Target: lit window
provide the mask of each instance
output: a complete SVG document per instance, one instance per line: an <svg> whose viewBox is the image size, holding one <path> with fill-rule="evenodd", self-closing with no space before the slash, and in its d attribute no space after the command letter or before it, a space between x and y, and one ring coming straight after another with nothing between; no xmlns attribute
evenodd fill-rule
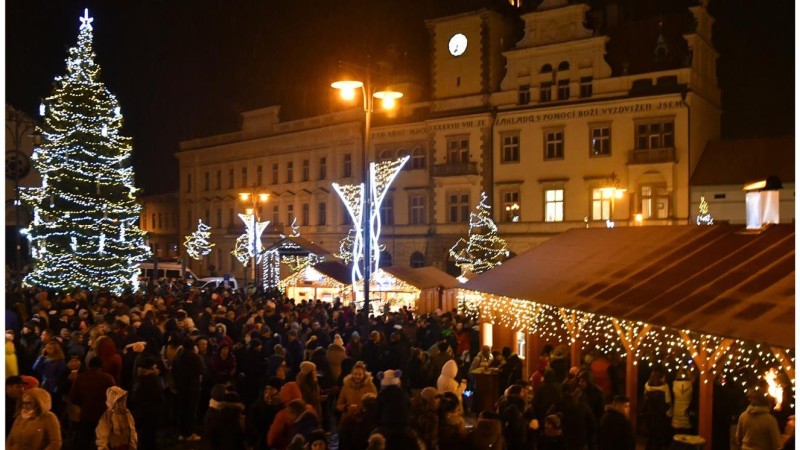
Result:
<svg viewBox="0 0 800 450"><path fill-rule="evenodd" d="M592 220L606 220L610 219L611 206L612 202L612 198L614 194L613 190L597 188L592 190Z"/></svg>
<svg viewBox="0 0 800 450"><path fill-rule="evenodd" d="M526 333L522 332L516 332L516 350L517 356L521 359L525 359L526 355L527 344L526 337L527 339Z"/></svg>
<svg viewBox="0 0 800 450"><path fill-rule="evenodd" d="M665 185L644 185L640 187L642 209L641 212L644 219L665 219L669 217L669 193Z"/></svg>
<svg viewBox="0 0 800 450"><path fill-rule="evenodd" d="M564 189L549 189L545 191L545 222L562 222L564 219Z"/></svg>
<svg viewBox="0 0 800 450"><path fill-rule="evenodd" d="M502 193L503 203L502 205L503 209L503 222L519 222L521 215L520 198L520 194L518 190L514 191L506 191Z"/></svg>

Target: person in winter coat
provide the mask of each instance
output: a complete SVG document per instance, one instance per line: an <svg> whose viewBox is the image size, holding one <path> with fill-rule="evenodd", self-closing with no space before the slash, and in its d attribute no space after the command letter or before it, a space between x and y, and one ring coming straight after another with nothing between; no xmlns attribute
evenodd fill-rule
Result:
<svg viewBox="0 0 800 450"><path fill-rule="evenodd" d="M479 414L478 419L474 428L469 434L467 438L467 450L501 450L505 448L504 438L502 432L502 425L499 414L489 411L484 411Z"/></svg>
<svg viewBox="0 0 800 450"><path fill-rule="evenodd" d="M426 449L434 449L438 448L439 429L439 406L442 395L433 387L427 387L422 390L418 396L412 398L411 405L411 418L410 426L416 433L418 437L425 445Z"/></svg>
<svg viewBox="0 0 800 450"><path fill-rule="evenodd" d="M333 343L329 345L326 351L326 355L330 368L331 376L335 383L338 384L342 375L342 363L346 356L346 351L341 336L337 333L334 337Z"/></svg>
<svg viewBox="0 0 800 450"><path fill-rule="evenodd" d="M525 419L524 414L526 407L525 401L522 397L522 386L515 384L506 389L505 394L497 401L497 411L504 425L503 433L506 445L509 450L521 450L526 448L528 423Z"/></svg>
<svg viewBox="0 0 800 450"><path fill-rule="evenodd" d="M7 331L6 335L5 350L5 365L6 369L5 376L7 377L12 376L16 376L20 374L18 361L13 341L14 337L13 333L9 334Z"/></svg>
<svg viewBox="0 0 800 450"><path fill-rule="evenodd" d="M217 354L211 359L210 368L211 378L214 383L221 384L230 382L235 379L236 371L236 357L232 354L230 346L222 345L218 350Z"/></svg>
<svg viewBox="0 0 800 450"><path fill-rule="evenodd" d="M418 393L426 387L430 386L432 377L430 372L431 366L430 359L427 354L421 348L413 348L410 353L410 357L407 366L406 374L408 382L407 383L413 393Z"/></svg>
<svg viewBox="0 0 800 450"><path fill-rule="evenodd" d="M308 442L313 432L317 430L321 429L321 423L316 413L307 409L305 402L301 399L296 399L291 401L287 407L294 418L289 435L292 436L301 435L307 443Z"/></svg>
<svg viewBox="0 0 800 450"><path fill-rule="evenodd" d="M89 366L86 372L78 374L70 389L69 396L69 401L80 408L79 421L76 437L75 448L87 448L93 444L95 437L95 430L100 419L106 410L107 390L116 384L113 377L102 371L102 360L96 356L89 359Z"/></svg>
<svg viewBox="0 0 800 450"><path fill-rule="evenodd" d="M201 386L201 379L205 369L203 361L196 352L192 341L186 338L174 358L171 371L176 393L176 405L179 417L179 439L186 439L192 441L200 440L200 436L194 433L195 423Z"/></svg>
<svg viewBox="0 0 800 450"><path fill-rule="evenodd" d="M378 426L370 437L371 444L374 439L382 440L374 437L379 434L384 442L383 449L388 450L421 450L425 448L422 442L410 426L410 412L408 395L397 385L389 385L381 389L378 395Z"/></svg>
<svg viewBox="0 0 800 450"><path fill-rule="evenodd" d="M361 360L362 354L362 347L361 338L357 330L352 332L350 340L347 344L345 348L347 356L357 361Z"/></svg>
<svg viewBox="0 0 800 450"><path fill-rule="evenodd" d="M447 361L441 369L441 373L437 381L437 388L440 393L450 392L457 396L458 399L461 399L463 393L466 388L466 380L462 380L461 383L457 382L455 378L458 372L458 367L455 360L452 359Z"/></svg>
<svg viewBox="0 0 800 450"><path fill-rule="evenodd" d="M41 387L50 393L52 401L52 409L55 415L60 415L62 408L61 393L59 388L63 382L63 378L67 376L67 368L64 353L58 341L52 340L45 345L40 356L33 365L34 372L38 374L41 381Z"/></svg>
<svg viewBox="0 0 800 450"><path fill-rule="evenodd" d="M566 389L563 393L561 399L548 411L548 417L552 414L559 414L564 446L565 450L585 450L595 438L596 430L596 422L592 413L586 404L577 400L574 396L572 390Z"/></svg>
<svg viewBox="0 0 800 450"><path fill-rule="evenodd" d="M217 450L236 450L244 448L243 412L245 407L240 401L238 394L234 391L226 389L225 385L217 384L212 389L209 407L204 418L203 429L203 434L200 444L200 449Z"/></svg>
<svg viewBox="0 0 800 450"><path fill-rule="evenodd" d="M615 397L607 409L598 426L597 441L597 450L636 450L636 442L635 437L630 419L630 401L628 397L620 395Z"/></svg>
<svg viewBox="0 0 800 450"><path fill-rule="evenodd" d="M377 390L370 374L366 371L366 367L363 362L359 361L354 366L350 374L344 378L342 390L340 391L336 406L336 410L343 414L341 420L344 420L349 415L358 412L361 399L365 394L370 393L377 396Z"/></svg>
<svg viewBox="0 0 800 450"><path fill-rule="evenodd" d="M377 397L375 393L367 393L362 396L356 412L343 417L339 424L339 446L340 450L363 450L367 445L370 434L377 426Z"/></svg>
<svg viewBox="0 0 800 450"><path fill-rule="evenodd" d="M291 440L292 436L290 432L296 418L287 407L292 400L298 399L302 399L302 394L298 385L296 382L289 382L282 386L279 394L284 406L276 415L274 420L270 426L267 436L267 447L282 450L286 448ZM306 405L306 409L310 411L315 411L310 405Z"/></svg>
<svg viewBox="0 0 800 450"><path fill-rule="evenodd" d="M439 447L445 449L458 449L463 447L466 442L467 432L462 410L458 399L454 393L450 392L445 392L442 396L439 407Z"/></svg>
<svg viewBox="0 0 800 450"><path fill-rule="evenodd" d="M735 437L736 443L741 450L780 450L783 444L777 420L771 413L770 401L761 389L753 389L748 394L749 406L739 417Z"/></svg>
<svg viewBox="0 0 800 450"><path fill-rule="evenodd" d="M274 421L277 414L283 407L280 396L280 389L283 383L278 377L273 377L268 380L263 392L263 395L247 408L245 415L245 431L247 443L255 450L268 450L266 439L270 424Z"/></svg>
<svg viewBox="0 0 800 450"><path fill-rule="evenodd" d="M31 368L40 353L41 341L37 333L38 327L34 321L30 321L24 323L19 340L19 347L18 351L20 372L26 375L30 375L33 373Z"/></svg>
<svg viewBox="0 0 800 450"><path fill-rule="evenodd" d="M159 424L159 420L164 404L164 395L161 384L157 356L148 352L143 352L136 360L134 367L135 373L132 392L130 395L133 405L132 409L141 448L145 449L156 448L156 435Z"/></svg>
<svg viewBox="0 0 800 450"><path fill-rule="evenodd" d="M585 402L594 415L598 423L605 413L606 404L604 392L594 384L592 372L586 369L579 371L576 377L576 383L577 387L575 393L576 398L581 401Z"/></svg>
<svg viewBox="0 0 800 450"><path fill-rule="evenodd" d="M106 404L108 408L103 414L96 429L96 443L98 450L137 450L138 440L134 419L132 414L127 408L127 398L128 392L119 387L114 386L109 388L108 387Z"/></svg>
<svg viewBox="0 0 800 450"><path fill-rule="evenodd" d="M13 423L10 433L6 440L6 450L59 450L62 445L62 440L58 418L50 410L51 404L50 395L46 390L39 388L31 388L23 393L22 400L22 407Z"/></svg>
<svg viewBox="0 0 800 450"><path fill-rule="evenodd" d="M316 365L309 361L303 361L300 366L300 372L297 376L297 384L300 389L304 401L315 410L317 417L322 417L321 390L317 378L317 372Z"/></svg>
<svg viewBox="0 0 800 450"><path fill-rule="evenodd" d="M116 345L110 337L103 335L97 338L93 343L93 354L101 358L103 362L103 372L110 374L114 378L117 385L121 383L122 360L121 356L118 354Z"/></svg>
<svg viewBox="0 0 800 450"><path fill-rule="evenodd" d="M692 424L689 415L689 409L692 401L693 389L693 380L687 374L685 370L681 369L673 383L672 389L674 405L673 409L672 426L676 434L691 434Z"/></svg>
<svg viewBox="0 0 800 450"><path fill-rule="evenodd" d="M670 410L671 398L668 385L664 382L661 372L656 370L652 372L648 381L645 385L644 397L639 405L647 436L646 450L660 450L668 443L669 437L669 422L668 411Z"/></svg>

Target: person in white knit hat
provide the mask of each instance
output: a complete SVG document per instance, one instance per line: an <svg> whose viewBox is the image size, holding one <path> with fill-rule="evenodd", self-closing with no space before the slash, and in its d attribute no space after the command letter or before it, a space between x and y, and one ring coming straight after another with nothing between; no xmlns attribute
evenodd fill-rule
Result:
<svg viewBox="0 0 800 450"><path fill-rule="evenodd" d="M326 351L326 357L330 366L331 376L338 386L340 378L342 375L342 363L346 356L346 352L343 341L340 335L336 334L334 338L333 343L329 345Z"/></svg>

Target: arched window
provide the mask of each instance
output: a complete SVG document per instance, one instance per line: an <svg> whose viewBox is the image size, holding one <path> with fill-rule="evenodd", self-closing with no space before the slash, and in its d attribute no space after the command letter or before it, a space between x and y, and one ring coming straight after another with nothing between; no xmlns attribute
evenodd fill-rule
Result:
<svg viewBox="0 0 800 450"><path fill-rule="evenodd" d="M410 163L411 169L426 169L426 152L422 147L417 147L413 149L412 156Z"/></svg>
<svg viewBox="0 0 800 450"><path fill-rule="evenodd" d="M564 71L569 70L570 66L569 62L565 61L563 61L559 64L558 68L558 71Z"/></svg>
<svg viewBox="0 0 800 450"><path fill-rule="evenodd" d="M410 262L410 266L413 268L419 268L424 266L425 264L425 258L423 254L420 252L416 251L411 254Z"/></svg>
<svg viewBox="0 0 800 450"><path fill-rule="evenodd" d="M394 155L392 151L393 150L385 150L381 152L380 156L380 160L383 161L388 161L394 159Z"/></svg>
<svg viewBox="0 0 800 450"><path fill-rule="evenodd" d="M540 70L540 73L549 73L553 71L553 69L551 65L549 64L544 64Z"/></svg>
<svg viewBox="0 0 800 450"><path fill-rule="evenodd" d="M385 251L382 251L380 255L379 267L383 268L384 267L388 267L392 266L392 256L389 252Z"/></svg>
<svg viewBox="0 0 800 450"><path fill-rule="evenodd" d="M406 149L399 149L397 152L397 159L400 159L406 156L410 156L412 154ZM403 166L403 170L410 170L411 168L411 162L410 160Z"/></svg>

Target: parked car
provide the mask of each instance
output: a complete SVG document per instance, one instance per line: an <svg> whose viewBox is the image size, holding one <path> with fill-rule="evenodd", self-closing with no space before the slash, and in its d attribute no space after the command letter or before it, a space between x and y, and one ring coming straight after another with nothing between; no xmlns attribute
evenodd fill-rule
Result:
<svg viewBox="0 0 800 450"><path fill-rule="evenodd" d="M160 279L164 278L171 279L181 278L182 264L173 262L159 262L158 267L158 274L154 278L154 263L146 262L140 265L140 280ZM195 280L199 278L189 268L185 268L185 280Z"/></svg>
<svg viewBox="0 0 800 450"><path fill-rule="evenodd" d="M220 286L234 290L238 289L238 284L237 280L233 277L207 277L198 279L195 285L203 289L215 289Z"/></svg>

